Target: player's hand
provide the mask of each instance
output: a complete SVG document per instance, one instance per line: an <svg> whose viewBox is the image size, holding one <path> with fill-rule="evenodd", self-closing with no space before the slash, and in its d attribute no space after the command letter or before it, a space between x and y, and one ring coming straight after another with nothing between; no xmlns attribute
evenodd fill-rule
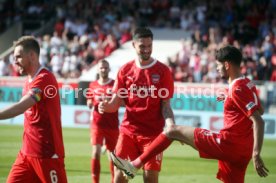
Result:
<svg viewBox="0 0 276 183"><path fill-rule="evenodd" d="M221 94L217 96L216 100L218 101L222 101L223 102L224 101L226 97L225 94Z"/></svg>
<svg viewBox="0 0 276 183"><path fill-rule="evenodd" d="M87 105L89 109L92 109L93 105L92 106L92 101L91 100L87 100Z"/></svg>
<svg viewBox="0 0 276 183"><path fill-rule="evenodd" d="M268 176L268 173L269 171L265 166L261 157L259 156L261 155L255 155L252 157L253 161L254 167L260 177L264 177Z"/></svg>
<svg viewBox="0 0 276 183"><path fill-rule="evenodd" d="M106 108L107 101L103 101L99 103L98 108L99 113L102 114L105 112L105 108Z"/></svg>

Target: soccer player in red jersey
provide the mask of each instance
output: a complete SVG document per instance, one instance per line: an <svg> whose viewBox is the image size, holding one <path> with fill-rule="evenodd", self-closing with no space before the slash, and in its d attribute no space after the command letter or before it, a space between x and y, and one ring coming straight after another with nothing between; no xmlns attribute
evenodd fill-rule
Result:
<svg viewBox="0 0 276 183"><path fill-rule="evenodd" d="M106 100L110 100L112 96L112 88L115 80L109 79L108 75L110 71L109 63L105 60L100 60L97 66L98 68L99 79L96 81L90 83L89 88L87 95L87 105L90 109L94 108L93 112L91 113L92 117L91 126L91 136L92 152L91 165L92 183L99 183L100 173L100 162L101 148L104 141L106 147L109 152L113 152L115 148L117 141L119 133L119 129L118 110L112 113L108 113L100 114L98 110L98 106L99 102ZM113 182L114 178L114 170L113 163L110 159L110 169L112 177L110 182Z"/></svg>
<svg viewBox="0 0 276 183"><path fill-rule="evenodd" d="M15 64L17 67L20 74L26 74L27 78L23 89L22 96L20 101L7 108L0 110L0 119L5 119L14 117L20 114L24 113L24 122L23 145L12 167L7 180L7 183L21 182L24 183L35 183L39 182L46 183L66 183L67 181L64 162L64 149L61 124L61 112L60 101L57 82L53 74L46 69L40 66L39 61L39 56L40 48L38 43L33 36L22 36L14 45L14 54Z"/></svg>
<svg viewBox="0 0 276 183"><path fill-rule="evenodd" d="M146 151L132 162L126 161L114 155L114 164L126 173L130 178L134 176L137 170L152 157L161 152L168 147L171 141L177 140L191 146L199 152L200 157L205 158L218 160L218 169L217 178L226 183L243 183L247 166L252 157L254 166L259 176L264 177L268 176L268 170L265 166L261 157L261 152L264 134L264 122L261 116L263 112L255 85L247 78L241 75L240 66L242 59L242 54L238 49L232 46L225 46L217 51L216 55L217 69L222 78L228 79L229 85L228 93L224 98L224 127L218 134L205 129L186 126L171 125L153 141Z"/></svg>
<svg viewBox="0 0 276 183"><path fill-rule="evenodd" d="M173 82L172 75L168 67L162 63L151 57L152 49L153 35L150 29L141 27L134 30L133 37L133 46L137 54L137 58L127 63L119 70L113 89L114 94L110 102L101 102L99 105L100 112L114 112L118 109L122 100L124 101L126 109L124 117L121 125L119 138L115 149L116 155L124 159L134 160L147 149L151 142L162 132L165 125L170 125L174 124L173 114L170 104L170 99L173 95ZM162 157L162 153L160 152L143 165L144 173L144 182L153 183L158 183L158 175L161 168ZM127 181L118 167L115 171L115 183L123 183Z"/></svg>

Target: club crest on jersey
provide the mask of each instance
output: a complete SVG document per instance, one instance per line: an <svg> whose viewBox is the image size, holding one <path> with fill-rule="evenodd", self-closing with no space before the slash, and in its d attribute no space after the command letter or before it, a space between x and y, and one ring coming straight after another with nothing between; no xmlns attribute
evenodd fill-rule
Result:
<svg viewBox="0 0 276 183"><path fill-rule="evenodd" d="M153 74L151 77L153 83L158 83L160 79L160 75L158 74Z"/></svg>

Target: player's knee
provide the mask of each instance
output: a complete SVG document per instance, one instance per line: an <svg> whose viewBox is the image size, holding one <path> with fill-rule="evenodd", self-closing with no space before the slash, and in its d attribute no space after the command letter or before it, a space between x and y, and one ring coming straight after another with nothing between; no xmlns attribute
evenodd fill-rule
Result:
<svg viewBox="0 0 276 183"><path fill-rule="evenodd" d="M115 182L124 182L125 180L125 178L123 174L120 169L119 169L116 167L114 167L114 174L115 178L114 176Z"/></svg>
<svg viewBox="0 0 276 183"><path fill-rule="evenodd" d="M173 125L168 127L165 129L165 134L168 138L173 139L174 139L175 135L179 132L177 132L178 130L177 125Z"/></svg>
<svg viewBox="0 0 276 183"><path fill-rule="evenodd" d="M155 183L156 182L154 178L150 177L144 177L144 183Z"/></svg>
<svg viewBox="0 0 276 183"><path fill-rule="evenodd" d="M100 159L101 153L101 152L96 150L92 150L92 151L91 155L92 159Z"/></svg>
<svg viewBox="0 0 276 183"><path fill-rule="evenodd" d="M144 183L157 183L158 181L158 173L159 175L158 171L144 171L143 177Z"/></svg>

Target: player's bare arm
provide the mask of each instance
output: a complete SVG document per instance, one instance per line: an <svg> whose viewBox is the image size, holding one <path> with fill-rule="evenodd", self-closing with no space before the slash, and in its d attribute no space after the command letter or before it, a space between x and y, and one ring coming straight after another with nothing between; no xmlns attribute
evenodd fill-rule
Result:
<svg viewBox="0 0 276 183"><path fill-rule="evenodd" d="M250 117L253 123L254 143L252 157L254 166L257 172L260 177L266 177L268 174L269 170L266 168L264 163L261 157L261 151L263 143L264 133L264 122L259 111L255 111Z"/></svg>
<svg viewBox="0 0 276 183"><path fill-rule="evenodd" d="M162 104L161 102L162 108L162 114L165 120L166 126L170 126L175 125L174 117L173 112L170 105L170 99L166 99L168 100L162 100Z"/></svg>
<svg viewBox="0 0 276 183"><path fill-rule="evenodd" d="M113 95L110 101L106 101L100 102L98 108L99 108L99 112L102 113L107 112L109 113L116 112L119 108L121 104L122 103L123 103L121 98L119 98L117 94L113 94Z"/></svg>
<svg viewBox="0 0 276 183"><path fill-rule="evenodd" d="M264 110L262 106L262 104L258 110L259 114L262 115L264 114Z"/></svg>
<svg viewBox="0 0 276 183"><path fill-rule="evenodd" d="M25 95L27 96L23 96L21 100L18 102L4 109L0 110L0 119L6 119L14 117L23 113L29 108L33 106L36 102L30 95Z"/></svg>
<svg viewBox="0 0 276 183"><path fill-rule="evenodd" d="M87 99L87 105L89 109L92 109L93 107L93 103L91 99Z"/></svg>

